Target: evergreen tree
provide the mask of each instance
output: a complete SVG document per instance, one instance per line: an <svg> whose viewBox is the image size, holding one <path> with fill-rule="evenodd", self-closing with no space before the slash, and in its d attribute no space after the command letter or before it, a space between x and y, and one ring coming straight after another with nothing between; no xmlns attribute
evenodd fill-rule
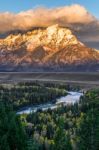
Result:
<svg viewBox="0 0 99 150"><path fill-rule="evenodd" d="M27 149L26 146L27 148L26 143L26 136L22 126L20 122L20 120L18 116L13 112L12 108L6 105L7 104L2 104L1 102L0 107L0 150L25 150Z"/></svg>

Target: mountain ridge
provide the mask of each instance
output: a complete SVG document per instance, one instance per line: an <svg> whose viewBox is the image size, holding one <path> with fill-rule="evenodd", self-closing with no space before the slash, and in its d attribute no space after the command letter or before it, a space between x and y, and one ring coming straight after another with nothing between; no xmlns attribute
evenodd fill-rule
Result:
<svg viewBox="0 0 99 150"><path fill-rule="evenodd" d="M22 70L26 71L33 70L54 70L58 71L57 70L61 71L62 69L66 71L70 70L71 72L74 68L74 70L78 70L77 69L82 71L83 70L78 68L84 68L85 65L85 71L88 71L93 70L98 71L99 69L99 51L95 49L89 48L87 47L77 39L77 37L73 34L71 30L67 28L62 28L57 24L55 25L49 26L48 28L41 30L43 29L36 29L32 31L29 31L23 34L20 33L16 34L11 34L5 38L4 39L0 39L0 70L5 67L5 71L8 70L13 70L17 71L22 69Z"/></svg>

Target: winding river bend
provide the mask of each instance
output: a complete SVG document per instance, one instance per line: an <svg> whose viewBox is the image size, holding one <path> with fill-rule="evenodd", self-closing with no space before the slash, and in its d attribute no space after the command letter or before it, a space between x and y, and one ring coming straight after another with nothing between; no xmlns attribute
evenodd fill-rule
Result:
<svg viewBox="0 0 99 150"><path fill-rule="evenodd" d="M19 114L28 114L32 112L38 112L36 111L40 110L44 111L49 109L49 108L53 110L54 109L58 108L61 104L65 106L68 104L73 104L77 102L79 102L80 98L83 94L84 93L71 91L67 93L69 94L68 95L60 98L55 100L57 101L53 104L54 103L49 103L38 105L33 107L33 106L25 108L24 108L16 113Z"/></svg>

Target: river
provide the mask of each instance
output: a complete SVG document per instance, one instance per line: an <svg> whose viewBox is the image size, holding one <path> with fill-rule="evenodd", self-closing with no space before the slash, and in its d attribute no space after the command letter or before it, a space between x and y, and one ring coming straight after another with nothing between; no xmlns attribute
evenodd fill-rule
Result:
<svg viewBox="0 0 99 150"><path fill-rule="evenodd" d="M80 98L83 94L84 93L71 91L67 93L69 94L68 95L60 98L55 100L57 101L53 104L54 103L50 103L38 105L33 107L33 106L25 108L24 108L16 113L20 115L21 114L28 114L32 112L37 112L38 109L39 111L39 109L43 111L50 109L49 108L53 110L54 109L55 109L61 105L61 104L65 106L68 104L73 104L77 102L79 102Z"/></svg>

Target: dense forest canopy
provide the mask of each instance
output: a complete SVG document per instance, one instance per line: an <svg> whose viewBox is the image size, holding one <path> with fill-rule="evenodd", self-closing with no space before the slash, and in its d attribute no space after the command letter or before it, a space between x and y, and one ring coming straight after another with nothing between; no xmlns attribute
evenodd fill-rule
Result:
<svg viewBox="0 0 99 150"><path fill-rule="evenodd" d="M62 106L53 110L49 109L45 111L39 110L35 113L17 115L16 112L21 107L29 105L34 105L47 102L50 100L55 100L55 98L65 95L67 95L67 91L73 89L77 91L80 87L71 87L68 85L57 84L53 84L25 83L18 84L0 85L0 150L57 150L98 150L99 144L99 89L95 89L87 91L80 99L79 103L71 104L72 105Z"/></svg>

